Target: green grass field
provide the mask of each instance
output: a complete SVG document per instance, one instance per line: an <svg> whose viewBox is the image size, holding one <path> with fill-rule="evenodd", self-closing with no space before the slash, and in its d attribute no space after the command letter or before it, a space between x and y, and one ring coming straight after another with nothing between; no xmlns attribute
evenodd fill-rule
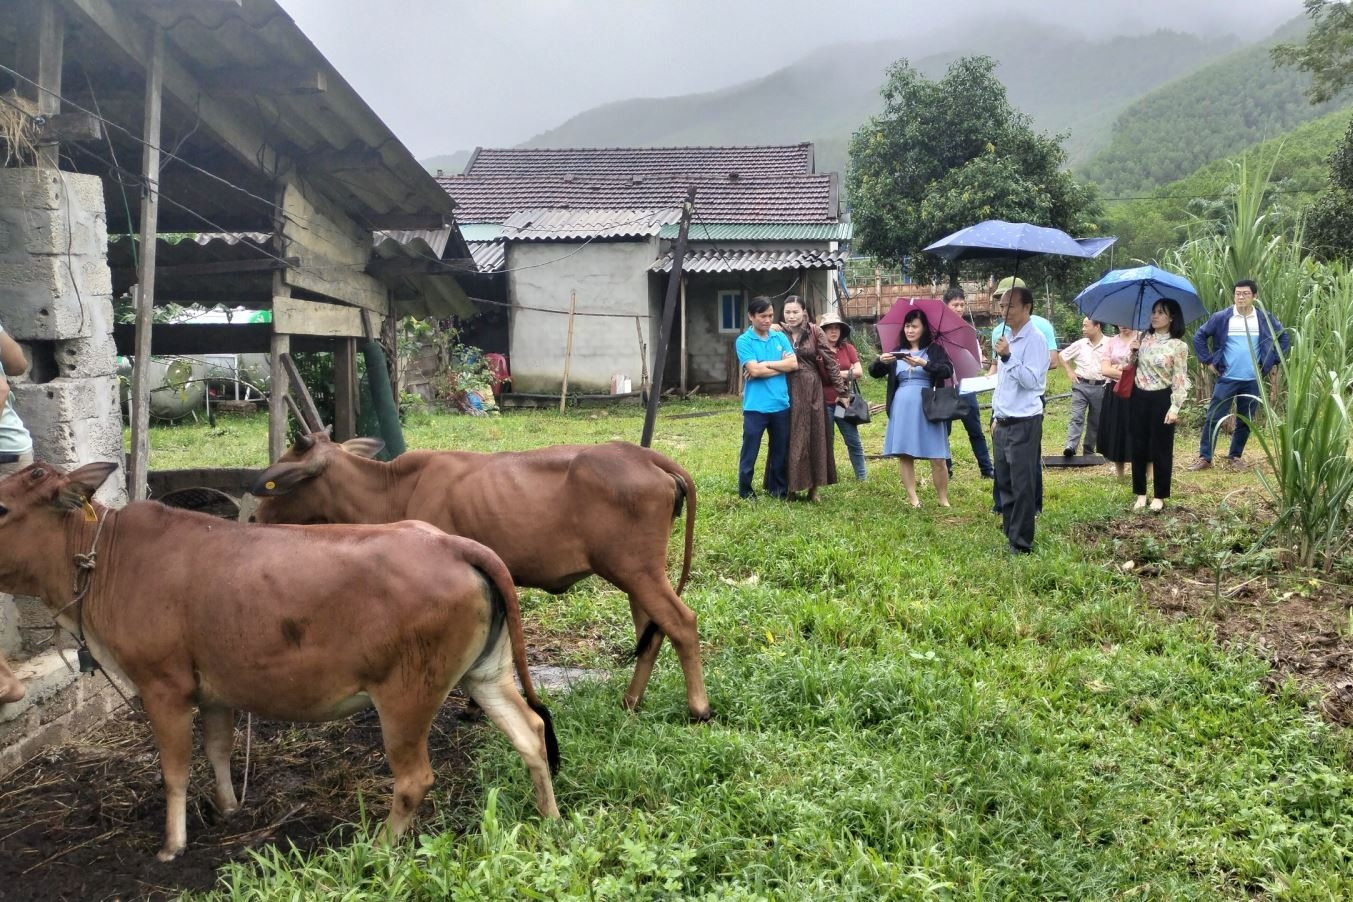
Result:
<svg viewBox="0 0 1353 902"><path fill-rule="evenodd" d="M1193 621L1170 623L1141 602L1139 579L1117 566L1125 550L1109 538L1108 524L1130 515L1131 493L1107 468L1049 472L1035 555L1011 559L962 434L956 435L953 508L908 506L893 461L871 460L869 479L828 488L820 505L737 500L735 470L741 420L734 400L700 400L665 404L653 444L692 471L698 484L696 559L685 599L699 614L714 724L689 726L676 658L665 648L642 711L627 715L619 706L633 640L625 598L594 578L561 597L524 592L525 617L543 633L599 639L573 647L570 663L609 670L611 679L549 696L565 760L555 784L565 820L549 824L536 817L525 769L504 738L485 726L479 758L482 804L419 819L416 836L388 851L358 842L304 858L271 850L224 873L222 897L244 899L854 899L911 898L1024 899L1353 898L1353 791L1348 738L1321 722L1298 691L1265 692L1266 663L1252 653L1221 648ZM549 443L638 439L643 411L516 412L495 418L419 416L406 432L409 448L523 449ZM266 425L260 418L152 430L152 467L264 464ZM1179 505L1206 511L1258 496L1256 477L1215 472L1177 475ZM1158 543L1192 544L1203 559L1219 539L1182 528L1169 511L1159 517ZM1065 436L1066 399L1051 402L1043 447L1058 454ZM1196 450L1197 430L1180 432L1175 459L1181 470ZM882 418L863 428L867 453L878 453Z"/></svg>

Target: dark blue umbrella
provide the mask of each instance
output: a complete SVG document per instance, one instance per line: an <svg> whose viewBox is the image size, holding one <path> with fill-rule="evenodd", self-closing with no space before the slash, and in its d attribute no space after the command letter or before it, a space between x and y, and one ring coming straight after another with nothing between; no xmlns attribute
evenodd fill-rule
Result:
<svg viewBox="0 0 1353 902"><path fill-rule="evenodd" d="M1191 282L1182 276L1150 265L1111 271L1081 292L1075 299L1076 306L1088 317L1094 320L1144 331L1150 329L1150 312L1155 303L1162 298L1171 298L1178 302L1186 323L1204 317L1207 312Z"/></svg>
<svg viewBox="0 0 1353 902"><path fill-rule="evenodd" d="M997 220L988 220L960 230L929 245L923 250L950 261L974 259L1021 259L1048 254L1086 259L1094 257L1106 247L1086 247L1059 229Z"/></svg>

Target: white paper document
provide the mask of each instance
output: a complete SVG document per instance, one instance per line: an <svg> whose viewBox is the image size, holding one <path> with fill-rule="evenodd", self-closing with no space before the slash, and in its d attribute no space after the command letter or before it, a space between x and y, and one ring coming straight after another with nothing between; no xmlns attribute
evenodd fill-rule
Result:
<svg viewBox="0 0 1353 902"><path fill-rule="evenodd" d="M960 380L959 387L961 393L976 393L995 390L996 382L996 375L984 375L986 376L971 377Z"/></svg>

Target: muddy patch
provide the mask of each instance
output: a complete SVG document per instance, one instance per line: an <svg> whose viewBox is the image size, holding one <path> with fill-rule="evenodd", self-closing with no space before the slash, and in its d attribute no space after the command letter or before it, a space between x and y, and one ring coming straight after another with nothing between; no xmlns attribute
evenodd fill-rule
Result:
<svg viewBox="0 0 1353 902"><path fill-rule="evenodd" d="M1129 515L1087 531L1082 538L1107 548L1119 568L1138 576L1146 602L1169 617L1191 619L1211 627L1219 643L1240 647L1263 658L1272 668L1265 682L1274 690L1291 679L1311 696L1323 717L1342 726L1353 726L1353 580L1348 573L1327 574L1290 570L1271 562L1246 560L1245 528L1187 510L1173 509L1163 516ZM1252 513L1262 522L1263 511Z"/></svg>

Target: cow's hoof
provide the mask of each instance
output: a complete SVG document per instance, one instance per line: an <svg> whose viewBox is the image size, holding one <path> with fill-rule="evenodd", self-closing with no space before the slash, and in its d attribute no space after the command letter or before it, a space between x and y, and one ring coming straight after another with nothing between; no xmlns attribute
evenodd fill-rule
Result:
<svg viewBox="0 0 1353 902"><path fill-rule="evenodd" d="M175 859L184 851L184 847L181 846L176 848L165 847L156 854L156 859L161 862L169 862Z"/></svg>
<svg viewBox="0 0 1353 902"><path fill-rule="evenodd" d="M711 709L707 709L703 712L689 712L689 720L693 723L707 723L712 722L715 718L715 714Z"/></svg>
<svg viewBox="0 0 1353 902"><path fill-rule="evenodd" d="M622 699L622 709L631 713L635 712L638 708L640 703L640 699L632 699L627 696Z"/></svg>

